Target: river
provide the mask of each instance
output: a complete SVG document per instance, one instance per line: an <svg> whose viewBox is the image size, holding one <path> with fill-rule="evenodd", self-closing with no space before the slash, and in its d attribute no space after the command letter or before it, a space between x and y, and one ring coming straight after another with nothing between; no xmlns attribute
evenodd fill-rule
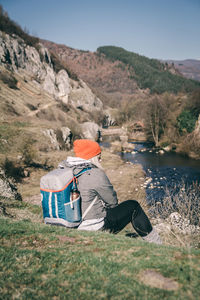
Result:
<svg viewBox="0 0 200 300"><path fill-rule="evenodd" d="M170 195L180 193L181 190L185 192L190 191L196 186L195 190L196 196L200 198L200 189L198 188L200 184L200 161L192 159L182 155L172 152L165 152L161 154L158 150L153 150L152 145L148 143L135 142L135 150L131 153L122 153L120 154L123 160L132 162L134 164L141 164L143 168L146 173L146 181L142 188L145 188L147 201L149 203L160 201L166 196L166 193L169 193ZM105 144L104 146L109 146L109 144Z"/></svg>

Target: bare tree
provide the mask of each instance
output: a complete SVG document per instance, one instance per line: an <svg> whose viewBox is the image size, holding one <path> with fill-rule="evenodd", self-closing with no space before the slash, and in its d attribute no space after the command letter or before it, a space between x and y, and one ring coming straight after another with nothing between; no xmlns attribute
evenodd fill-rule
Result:
<svg viewBox="0 0 200 300"><path fill-rule="evenodd" d="M146 133L149 138L153 139L154 142L156 147L159 146L160 138L162 134L164 131L165 126L167 117L167 110L166 105L162 98L157 96L154 96L148 103L146 107L145 118L145 123Z"/></svg>

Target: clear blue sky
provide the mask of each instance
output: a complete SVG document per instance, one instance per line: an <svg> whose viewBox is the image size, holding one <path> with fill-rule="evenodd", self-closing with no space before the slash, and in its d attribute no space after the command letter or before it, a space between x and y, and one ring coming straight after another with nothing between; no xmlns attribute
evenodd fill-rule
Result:
<svg viewBox="0 0 200 300"><path fill-rule="evenodd" d="M119 46L131 51L151 58L164 59L200 59L200 0L0 0L0 3L11 18L24 28L28 29L29 33L48 40L78 49L94 51L100 46L109 45Z"/></svg>

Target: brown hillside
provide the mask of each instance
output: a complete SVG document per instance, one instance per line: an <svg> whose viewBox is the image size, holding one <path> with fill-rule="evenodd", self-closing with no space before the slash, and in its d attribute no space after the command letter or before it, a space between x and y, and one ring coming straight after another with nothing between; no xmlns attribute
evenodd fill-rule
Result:
<svg viewBox="0 0 200 300"><path fill-rule="evenodd" d="M59 56L62 60L64 62L99 95L105 103L106 99L118 101L139 95L144 95L145 91L141 91L138 87L136 81L132 78L130 78L131 74L126 65L118 61L112 62L107 59L102 55L100 55L96 52L84 51L71 48L64 45L56 44L52 42L42 40L43 45ZM133 75L133 70L131 70L131 71Z"/></svg>

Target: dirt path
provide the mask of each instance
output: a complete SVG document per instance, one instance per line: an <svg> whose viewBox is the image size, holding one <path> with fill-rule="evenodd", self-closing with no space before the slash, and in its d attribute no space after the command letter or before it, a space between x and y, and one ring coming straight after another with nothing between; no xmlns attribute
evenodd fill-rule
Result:
<svg viewBox="0 0 200 300"><path fill-rule="evenodd" d="M52 102L51 102L49 103L44 105L39 108L39 109L32 111L30 113L29 112L27 116L30 117L34 116L41 111L48 108L56 105L58 103L54 102L56 103Z"/></svg>

